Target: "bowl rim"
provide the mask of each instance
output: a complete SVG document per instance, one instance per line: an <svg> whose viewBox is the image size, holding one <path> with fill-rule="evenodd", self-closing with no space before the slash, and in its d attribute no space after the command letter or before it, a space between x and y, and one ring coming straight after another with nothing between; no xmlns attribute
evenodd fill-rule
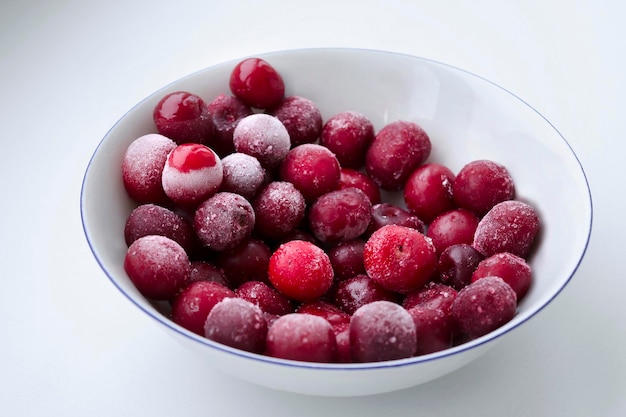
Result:
<svg viewBox="0 0 626 417"><path fill-rule="evenodd" d="M104 273L117 289L135 306L157 322L185 338L225 353L263 363L294 368L334 371L362 371L402 367L421 364L455 356L463 352L469 351L500 339L538 314L558 296L570 282L582 263L588 248L593 227L593 199L587 175L578 156L568 141L552 123L541 113L518 95L488 79L462 68L435 60L407 53L377 49L348 47L309 47L304 48L277 50L244 56L208 66L181 77L155 90L125 112L106 133L99 142L89 160L82 180L80 196L80 207L81 221L84 234L93 256ZM88 230L85 209L85 189L93 162L104 142L124 119L138 108L161 92L186 79L223 66L234 65L244 59L252 56L268 60L275 56L312 53L354 53L388 55L398 56L413 60L417 60L458 72L490 84L520 102L542 119L562 140L575 160L585 183L588 208L588 226L582 249L575 264L564 281L558 287L544 302L522 319L510 322L487 334L471 341L437 352L408 358L379 362L357 363L319 363L282 359L244 351L221 344L184 329L156 310L147 309L122 287L107 269L98 254Z"/></svg>

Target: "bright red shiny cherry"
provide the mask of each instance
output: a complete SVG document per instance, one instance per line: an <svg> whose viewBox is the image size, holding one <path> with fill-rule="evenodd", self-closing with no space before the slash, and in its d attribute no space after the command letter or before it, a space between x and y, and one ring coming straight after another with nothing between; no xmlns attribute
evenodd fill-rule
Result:
<svg viewBox="0 0 626 417"><path fill-rule="evenodd" d="M285 89L284 81L281 76L269 63L262 59L258 58L248 58L237 64L231 73L229 84L232 93L243 102L252 107L262 109L269 109L279 104L284 97Z"/></svg>

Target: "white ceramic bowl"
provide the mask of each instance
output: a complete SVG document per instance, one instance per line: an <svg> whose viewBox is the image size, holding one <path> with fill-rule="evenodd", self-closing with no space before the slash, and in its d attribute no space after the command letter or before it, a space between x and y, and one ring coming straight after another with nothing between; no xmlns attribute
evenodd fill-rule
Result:
<svg viewBox="0 0 626 417"><path fill-rule="evenodd" d="M592 223L591 196L583 169L569 145L549 121L518 97L486 80L463 70L422 58L380 51L347 49L305 49L260 55L283 75L288 94L307 97L317 104L325 119L340 111L355 110L368 116L378 130L388 122L400 119L418 122L428 132L434 149L429 160L443 163L455 171L473 159L492 159L506 165L515 180L519 198L531 203L539 210L543 225L538 251L530 261L535 275L532 289L522 301L514 319L494 332L465 344L440 352L410 359L364 364L313 364L276 359L232 349L198 336L171 322L137 291L124 272L123 263L126 247L123 236L124 223L135 204L127 197L122 184L120 166L126 148L136 137L156 131L151 118L154 106L165 93L185 89L209 100L221 92L228 93L228 75L238 60L211 67L181 79L156 92L134 107L115 124L98 146L88 166L82 187L81 212L85 234L95 257L108 277L124 296L167 333L189 348L191 352L224 371L248 381L280 390L324 396L353 396L387 392L418 385L449 373L477 358L512 331L535 315L558 295L574 274L586 250Z"/></svg>

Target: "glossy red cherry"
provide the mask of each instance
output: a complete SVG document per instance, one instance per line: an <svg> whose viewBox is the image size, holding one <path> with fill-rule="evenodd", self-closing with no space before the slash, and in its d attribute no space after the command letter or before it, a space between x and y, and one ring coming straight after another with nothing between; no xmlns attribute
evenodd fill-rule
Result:
<svg viewBox="0 0 626 417"><path fill-rule="evenodd" d="M258 58L248 58L237 64L231 73L229 84L232 93L238 98L246 104L252 107L262 109L269 109L279 104L284 97L285 89L284 81L281 76L269 63L262 59Z"/></svg>
<svg viewBox="0 0 626 417"><path fill-rule="evenodd" d="M153 113L153 119L159 133L173 140L178 144L193 142L194 143L205 143L209 140L213 133L213 125L208 110L207 105L198 95L184 91L178 91L165 95L155 107Z"/></svg>

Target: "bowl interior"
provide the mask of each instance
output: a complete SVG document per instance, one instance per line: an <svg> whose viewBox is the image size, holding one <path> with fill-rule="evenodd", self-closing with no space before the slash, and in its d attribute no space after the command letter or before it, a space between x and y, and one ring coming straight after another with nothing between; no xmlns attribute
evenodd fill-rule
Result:
<svg viewBox="0 0 626 417"><path fill-rule="evenodd" d="M378 51L335 49L310 49L261 55L283 75L288 95L302 95L316 103L325 119L340 111L355 110L370 118L377 130L389 122L401 119L418 122L429 134L434 148L428 161L443 163L456 172L466 163L475 159L492 159L506 165L515 180L519 198L534 205L539 211L543 226L538 249L531 259L535 283L520 305L518 314L511 322L491 334L462 346L422 358L414 358L407 362L413 363L462 352L495 338L520 324L536 313L558 294L574 273L585 252L590 233L592 213L590 194L585 175L574 153L562 136L544 117L511 93L477 76L447 65L416 57ZM163 324L201 343L208 343L180 328L160 315L153 305L141 296L128 279L122 266L126 248L122 233L126 218L135 205L126 195L121 179L121 162L127 146L140 135L156 132L152 119L152 110L160 98L169 91L184 90L196 93L208 101L220 93L229 93L228 77L237 60L197 72L159 90L133 108L109 131L96 150L85 174L81 199L81 211L85 233L95 257L112 282L136 305ZM331 367L351 366L365 368L370 365L327 365Z"/></svg>

